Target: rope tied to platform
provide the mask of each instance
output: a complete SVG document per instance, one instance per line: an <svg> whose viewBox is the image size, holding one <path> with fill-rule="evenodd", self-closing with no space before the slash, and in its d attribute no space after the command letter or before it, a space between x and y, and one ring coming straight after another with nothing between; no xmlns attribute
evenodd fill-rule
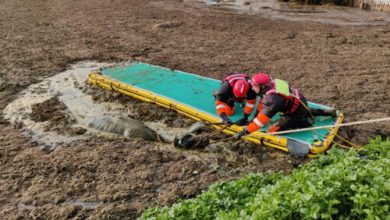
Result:
<svg viewBox="0 0 390 220"><path fill-rule="evenodd" d="M306 131L310 131L314 130L330 128L337 127L343 127L355 125L364 124L374 123L377 122L390 121L390 117L384 117L386 118L372 119L373 120L358 121L346 123L344 123L336 125L331 125L312 127L298 129L288 130L276 132L269 133L269 134L274 135L286 134L293 133L301 132Z"/></svg>

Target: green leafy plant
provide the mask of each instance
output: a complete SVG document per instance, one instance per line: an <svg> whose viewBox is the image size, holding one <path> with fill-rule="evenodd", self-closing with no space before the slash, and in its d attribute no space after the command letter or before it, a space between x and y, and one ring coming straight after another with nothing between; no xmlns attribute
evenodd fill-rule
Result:
<svg viewBox="0 0 390 220"><path fill-rule="evenodd" d="M180 201L170 207L158 208L152 208L143 213L140 219L257 219L389 219L390 189L390 139L384 140L377 138L370 142L363 150L358 152L354 150L346 151L335 148L331 149L328 153L293 171L291 175L285 176L278 173L265 175L261 174L250 174L236 181L219 183L212 186L205 192L193 199Z"/></svg>

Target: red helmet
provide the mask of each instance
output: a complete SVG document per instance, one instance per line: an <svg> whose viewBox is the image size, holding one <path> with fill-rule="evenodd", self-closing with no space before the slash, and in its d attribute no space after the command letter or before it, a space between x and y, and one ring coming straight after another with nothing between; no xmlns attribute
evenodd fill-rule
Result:
<svg viewBox="0 0 390 220"><path fill-rule="evenodd" d="M251 80L251 84L254 86L266 87L270 87L271 85L271 80L270 76L266 73L262 72L259 72L253 76Z"/></svg>
<svg viewBox="0 0 390 220"><path fill-rule="evenodd" d="M249 89L249 85L247 81L243 79L241 79L236 81L233 87L233 93L235 97L240 98L244 98L246 95Z"/></svg>

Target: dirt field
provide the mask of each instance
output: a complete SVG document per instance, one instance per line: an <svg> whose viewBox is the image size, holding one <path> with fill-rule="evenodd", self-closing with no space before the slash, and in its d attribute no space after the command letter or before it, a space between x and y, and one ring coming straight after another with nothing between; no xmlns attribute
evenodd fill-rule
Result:
<svg viewBox="0 0 390 220"><path fill-rule="evenodd" d="M239 70L254 73L261 70L271 73L273 77L286 80L300 88L310 100L335 107L345 113L347 121L352 121L386 117L390 116L390 24L380 25L338 25L306 21L292 21L253 14L240 13L220 7L211 7L198 1L178 0L155 1L151 0L94 0L20 0L6 1L2 0L0 4L0 107L1 111L25 88L65 69L72 63L82 60L94 60L108 62L136 60L211 77L220 78L227 72ZM246 143L226 143L224 153L202 151L190 153L173 149L160 149L159 143L136 140L111 140L100 138L76 142L49 153L39 150L36 143L23 135L18 128L10 125L4 118L0 116L0 219L55 219L59 218L124 219L134 219L146 208L158 205L168 205L180 198L191 198L214 182L235 178L249 172L272 171L290 172L294 163L287 154ZM390 123L383 123L344 128L341 133L356 143L364 144L368 137L379 135L390 136ZM191 125L186 119L173 113L154 106L148 106L151 112L159 112L151 118L144 116L149 114L140 108L139 119L164 120L170 123L180 120L179 124ZM147 105L126 99L127 103L142 106Z"/></svg>

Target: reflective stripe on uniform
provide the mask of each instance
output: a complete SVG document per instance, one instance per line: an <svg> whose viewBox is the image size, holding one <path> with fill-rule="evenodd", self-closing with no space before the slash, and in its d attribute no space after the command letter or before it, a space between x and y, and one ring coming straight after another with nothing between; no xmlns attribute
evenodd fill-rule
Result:
<svg viewBox="0 0 390 220"><path fill-rule="evenodd" d="M251 133L263 127L269 122L270 118L264 114L263 113L259 113L257 117L249 124L247 128L249 133Z"/></svg>
<svg viewBox="0 0 390 220"><path fill-rule="evenodd" d="M216 109L222 109L226 107L224 104L220 104L216 106Z"/></svg>
<svg viewBox="0 0 390 220"><path fill-rule="evenodd" d="M253 121L257 126L262 127L264 126L264 124L260 122L256 117Z"/></svg>
<svg viewBox="0 0 390 220"><path fill-rule="evenodd" d="M270 89L270 90L266 92L266 95L272 94L276 93L276 89Z"/></svg>
<svg viewBox="0 0 390 220"><path fill-rule="evenodd" d="M242 77L238 76L240 77L232 77L232 78L228 80L229 84L232 84L234 81L239 80L246 80L244 79L246 78Z"/></svg>
<svg viewBox="0 0 390 220"><path fill-rule="evenodd" d="M254 104L246 103L246 107L253 108L254 106Z"/></svg>
<svg viewBox="0 0 390 220"><path fill-rule="evenodd" d="M235 82L235 81L240 80L246 80L247 77L249 77L245 74L244 74L236 73L238 74L233 74L228 76L224 78L224 81L227 81L231 87L233 87Z"/></svg>
<svg viewBox="0 0 390 220"><path fill-rule="evenodd" d="M244 113L250 115L252 111L255 106L256 102L256 99L249 99L251 100L247 100L244 110Z"/></svg>

